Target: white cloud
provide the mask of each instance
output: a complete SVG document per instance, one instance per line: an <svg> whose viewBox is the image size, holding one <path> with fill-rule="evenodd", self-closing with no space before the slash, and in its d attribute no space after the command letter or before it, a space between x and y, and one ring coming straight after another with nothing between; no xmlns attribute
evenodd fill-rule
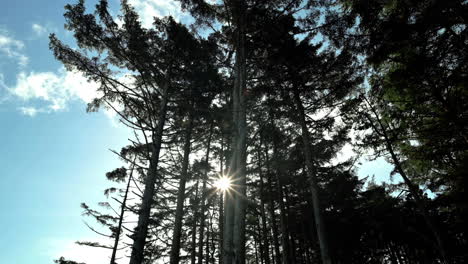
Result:
<svg viewBox="0 0 468 264"><path fill-rule="evenodd" d="M45 26L35 23L32 24L32 29L34 33L38 36L42 36L46 34L49 31Z"/></svg>
<svg viewBox="0 0 468 264"><path fill-rule="evenodd" d="M90 103L93 99L101 96L101 92L97 91L99 84L94 82L89 82L81 73L66 71L63 67L56 72L20 72L17 76L15 85L9 87L4 84L1 73L0 76L0 86L2 86L8 91L8 95L21 99L25 103L30 105L18 108L22 114L33 117L40 113L50 113L65 110L70 103L75 100L85 103ZM108 117L114 127L118 127L119 117L113 109L104 108L103 111L106 117ZM127 76L122 76L119 80L120 82L130 84L132 80ZM118 110L122 110L122 106L117 103L113 103L113 107Z"/></svg>
<svg viewBox="0 0 468 264"><path fill-rule="evenodd" d="M88 82L86 78L82 74L74 72L69 72L62 69L56 73L54 72L32 72L28 73L22 72L17 75L16 85L9 89L11 93L25 101L38 100L47 103L47 111L56 111L65 109L68 103L73 100L78 99L86 103L90 102L99 95L97 91L98 85L97 83ZM30 112L21 111L24 113L32 113Z"/></svg>
<svg viewBox="0 0 468 264"><path fill-rule="evenodd" d="M179 1L173 0L131 0L127 2L137 11L140 16L141 21L143 26L147 28L151 27L154 20L153 18L156 17L172 16L175 20L180 21L181 19L189 17L189 15L183 13Z"/></svg>
<svg viewBox="0 0 468 264"><path fill-rule="evenodd" d="M5 35L0 35L0 47L6 47L10 49L20 49L24 48L24 44L22 41L16 40L12 38Z"/></svg>
<svg viewBox="0 0 468 264"><path fill-rule="evenodd" d="M22 114L32 117L33 117L40 111L34 107L20 107L20 112L21 110Z"/></svg>
<svg viewBox="0 0 468 264"><path fill-rule="evenodd" d="M29 60L27 56L25 56L22 52L25 46L23 42L15 39L9 35L8 31L2 28L0 28L0 59L3 55L4 56L11 59L17 60L18 64L23 67L27 65Z"/></svg>

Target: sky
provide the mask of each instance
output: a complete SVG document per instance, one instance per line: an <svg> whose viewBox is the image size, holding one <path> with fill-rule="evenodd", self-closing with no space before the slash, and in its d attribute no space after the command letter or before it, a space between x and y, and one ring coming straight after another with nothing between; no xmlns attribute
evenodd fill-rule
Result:
<svg viewBox="0 0 468 264"><path fill-rule="evenodd" d="M16 0L0 2L0 137L3 141L0 147L0 225L2 229L0 237L0 263L30 264L50 264L61 256L78 261L85 261L89 264L100 264L108 261L109 252L101 249L95 250L76 245L74 241L99 239L84 225L80 203L85 202L92 205L105 200L103 190L111 185L105 178L105 173L121 166L121 161L109 149L118 150L129 143L130 131L121 125L111 111L102 111L95 113L86 113L86 105L96 94L96 84L90 83L78 73L68 72L54 58L48 47L48 35L53 32L63 41L74 47L72 34L64 30L63 6L74 1L68 0ZM154 16L172 15L179 21L190 21L190 17L182 13L177 3L172 0L129 0L140 14L144 26L149 27ZM381 159L374 162L366 162L360 168L358 173L362 177L375 174L378 182L388 179L391 166ZM118 0L110 0L110 6L114 13L119 12ZM94 6L97 1L87 0L87 6Z"/></svg>

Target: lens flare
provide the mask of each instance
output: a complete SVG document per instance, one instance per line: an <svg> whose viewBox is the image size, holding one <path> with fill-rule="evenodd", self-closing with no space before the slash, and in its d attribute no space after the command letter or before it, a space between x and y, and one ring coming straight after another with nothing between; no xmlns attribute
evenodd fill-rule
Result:
<svg viewBox="0 0 468 264"><path fill-rule="evenodd" d="M218 178L214 184L215 187L221 191L223 191L223 192L229 189L231 185L231 181L228 177L224 176Z"/></svg>

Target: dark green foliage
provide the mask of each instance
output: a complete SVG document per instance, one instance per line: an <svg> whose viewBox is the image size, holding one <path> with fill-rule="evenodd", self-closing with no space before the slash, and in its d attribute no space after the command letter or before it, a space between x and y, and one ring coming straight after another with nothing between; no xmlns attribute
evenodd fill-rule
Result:
<svg viewBox="0 0 468 264"><path fill-rule="evenodd" d="M54 263L61 264L86 264L84 263L79 263L74 261L68 260L67 261L64 257L60 257L60 259L56 260L54 260Z"/></svg>

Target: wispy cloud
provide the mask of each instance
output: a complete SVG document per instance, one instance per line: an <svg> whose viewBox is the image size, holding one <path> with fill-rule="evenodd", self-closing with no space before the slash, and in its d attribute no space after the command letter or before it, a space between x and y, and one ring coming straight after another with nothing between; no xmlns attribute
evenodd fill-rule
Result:
<svg viewBox="0 0 468 264"><path fill-rule="evenodd" d="M0 58L5 57L16 60L17 61L19 65L23 67L27 65L29 60L27 56L22 53L22 50L23 52L25 46L23 42L19 40L15 39L10 35L8 31L1 27L0 28Z"/></svg>
<svg viewBox="0 0 468 264"><path fill-rule="evenodd" d="M41 110L34 108L36 107L21 107L19 108L22 113L22 114L32 117L33 117Z"/></svg>
<svg viewBox="0 0 468 264"><path fill-rule="evenodd" d="M49 31L46 26L41 25L37 23L33 23L32 25L32 29L34 33L38 36L42 36L48 33Z"/></svg>

